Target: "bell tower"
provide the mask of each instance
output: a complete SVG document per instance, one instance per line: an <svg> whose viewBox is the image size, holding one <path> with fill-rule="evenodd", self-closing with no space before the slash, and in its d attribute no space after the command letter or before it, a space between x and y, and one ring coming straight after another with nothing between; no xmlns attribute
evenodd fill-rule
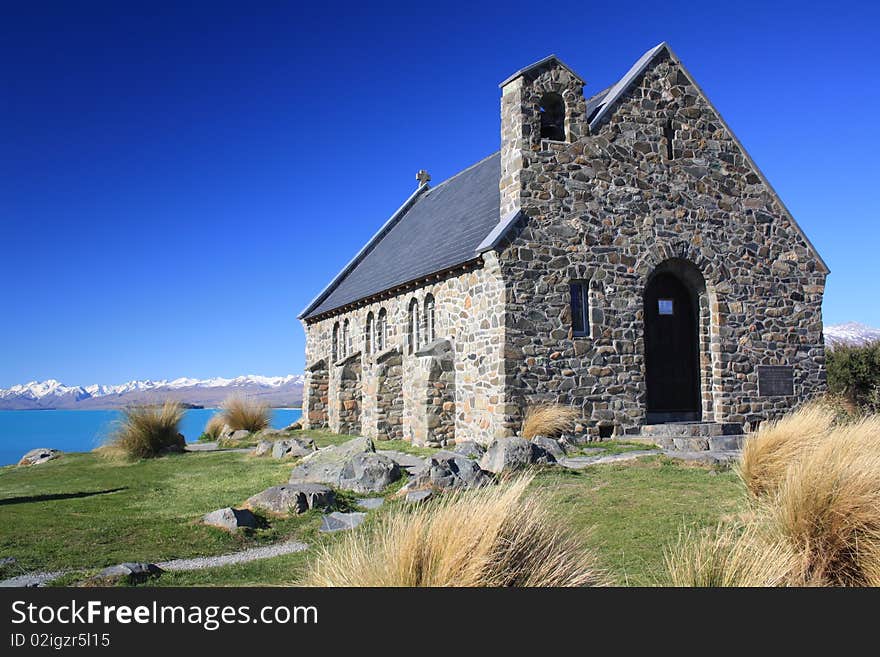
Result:
<svg viewBox="0 0 880 657"><path fill-rule="evenodd" d="M528 168L530 158L545 150L549 142L574 143L589 132L586 116L586 104L583 94L584 81L555 55L551 55L516 72L501 83L501 175L500 182L501 204L501 219L520 207L524 173Z"/></svg>

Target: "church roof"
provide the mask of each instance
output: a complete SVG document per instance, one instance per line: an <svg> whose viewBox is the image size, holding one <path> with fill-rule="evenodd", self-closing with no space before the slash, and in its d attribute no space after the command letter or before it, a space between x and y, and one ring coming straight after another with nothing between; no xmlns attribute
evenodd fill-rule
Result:
<svg viewBox="0 0 880 657"><path fill-rule="evenodd" d="M307 319L339 308L364 298L466 263L477 258L477 248L499 222L500 208L500 153L495 153L434 187L421 186L338 275L300 314L300 319Z"/></svg>
<svg viewBox="0 0 880 657"><path fill-rule="evenodd" d="M423 184L380 229L367 244L299 315L299 319L308 319L397 287L475 260L480 254L497 246L519 219L519 210L500 218L500 153L495 153L432 188ZM771 185L726 123L666 43L662 42L644 53L618 82L586 100L586 116L591 128L596 128L631 86L659 54L666 52L681 65L682 70L712 109L764 184L780 205L825 272L830 270ZM554 54L514 73L502 85L552 60L566 66Z"/></svg>

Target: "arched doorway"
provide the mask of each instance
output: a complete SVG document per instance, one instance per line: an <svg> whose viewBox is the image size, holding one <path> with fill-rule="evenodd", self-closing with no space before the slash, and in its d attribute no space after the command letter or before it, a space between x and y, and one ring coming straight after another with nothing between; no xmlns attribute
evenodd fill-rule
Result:
<svg viewBox="0 0 880 657"><path fill-rule="evenodd" d="M658 266L646 285L644 296L645 379L647 391L647 423L701 421L702 407L700 389L699 326L700 317L699 288L706 289L702 277L693 265L685 261L672 260Z"/></svg>

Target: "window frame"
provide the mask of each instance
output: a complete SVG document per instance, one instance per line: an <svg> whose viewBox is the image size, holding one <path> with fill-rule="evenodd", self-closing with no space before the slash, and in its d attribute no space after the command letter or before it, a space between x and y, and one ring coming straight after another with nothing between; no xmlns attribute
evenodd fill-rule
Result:
<svg viewBox="0 0 880 657"><path fill-rule="evenodd" d="M569 291L570 295L569 304L571 319L571 327L572 337L577 338L591 337L590 306L590 285L588 280L571 280L569 284ZM575 316L575 290L578 290L579 301L580 305L580 318L582 327L579 331L576 327Z"/></svg>
<svg viewBox="0 0 880 657"><path fill-rule="evenodd" d="M373 352L373 346L375 342L374 338L375 330L375 319L374 314L371 310L367 316L365 327L364 340L364 347L366 355L371 355Z"/></svg>
<svg viewBox="0 0 880 657"><path fill-rule="evenodd" d="M434 296L430 293L426 295L423 305L424 331L424 344L428 344L436 339L435 330L435 308L436 304Z"/></svg>
<svg viewBox="0 0 880 657"><path fill-rule="evenodd" d="M420 321L419 304L417 298L413 298L409 304L408 315L408 321L409 353L412 354L419 348L420 332Z"/></svg>
<svg viewBox="0 0 880 657"><path fill-rule="evenodd" d="M386 348L387 340L387 312L384 307L379 310L377 315L376 328L375 343L376 353L379 353Z"/></svg>

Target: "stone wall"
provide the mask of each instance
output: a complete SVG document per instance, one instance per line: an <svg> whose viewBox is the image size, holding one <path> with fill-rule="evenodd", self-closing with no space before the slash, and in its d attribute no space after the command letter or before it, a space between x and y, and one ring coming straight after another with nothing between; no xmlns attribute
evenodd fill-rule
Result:
<svg viewBox="0 0 880 657"><path fill-rule="evenodd" d="M424 416L427 400L427 381L431 375L419 362L425 358L415 354L418 348L410 349L408 334L408 308L412 299L416 299L422 320L425 297L430 294L435 300L435 338L447 340L451 348L451 358L441 382L444 386L439 408L444 440L457 433L486 443L504 433L504 416L509 410L505 404L503 384L504 291L496 255L490 252L466 270L440 277L392 296L303 323L306 334L306 380L304 388L303 408L312 408L315 386L311 366L323 359L328 363L329 429L338 432L346 419L340 416L340 395L348 395L349 386L343 384L341 373L346 356L339 353L335 362L332 357L332 331L335 324L350 320L353 347L361 366L360 401L358 407L362 432L378 439L402 437L423 443L434 440L434 428L407 426L417 396ZM383 307L387 313L387 334L385 344L389 350L396 350L401 363L384 362L382 354L367 354L364 332L368 312L377 315ZM425 341L424 322L421 328L422 347Z"/></svg>
<svg viewBox="0 0 880 657"><path fill-rule="evenodd" d="M509 163L522 163L519 171L506 171L502 180L502 205L521 208L524 216L500 248L499 262L507 286L505 371L511 404L519 409L538 401L559 401L582 409L582 423L595 433L599 424L614 424L618 433L645 423L643 292L652 273L674 260L694 267L705 282L699 293L700 361L704 420L755 422L775 415L825 388L821 304L826 273L774 194L682 67L665 53L653 62L592 133L582 112L580 82L565 69L553 64L519 79L502 95L502 158ZM539 97L549 90L577 100L568 119L577 125L564 143L538 139ZM794 365L796 394L792 397L759 397L756 368L760 365ZM571 333L569 285L572 280L590 281L590 335L576 338ZM518 427L518 415L507 418L511 429ZM672 135L672 158L668 158L667 135Z"/></svg>

